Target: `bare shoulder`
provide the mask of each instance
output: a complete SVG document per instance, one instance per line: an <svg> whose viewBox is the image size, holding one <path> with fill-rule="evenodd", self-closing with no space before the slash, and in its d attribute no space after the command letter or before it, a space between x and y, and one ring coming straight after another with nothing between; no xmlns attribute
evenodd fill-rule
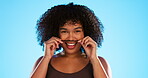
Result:
<svg viewBox="0 0 148 78"><path fill-rule="evenodd" d="M100 56L98 56L99 60L100 60L104 67L104 68L108 68L109 65L106 59Z"/></svg>
<svg viewBox="0 0 148 78"><path fill-rule="evenodd" d="M33 70L34 70L43 58L45 56L42 56L38 58L34 65ZM58 56L56 55L55 55L51 58L56 58Z"/></svg>
<svg viewBox="0 0 148 78"><path fill-rule="evenodd" d="M38 58L34 65L33 70L34 70L39 63L43 57L44 56L42 56Z"/></svg>
<svg viewBox="0 0 148 78"><path fill-rule="evenodd" d="M98 56L98 57L102 64L105 70L109 77L110 78L112 78L112 74L110 66L106 59L100 56Z"/></svg>

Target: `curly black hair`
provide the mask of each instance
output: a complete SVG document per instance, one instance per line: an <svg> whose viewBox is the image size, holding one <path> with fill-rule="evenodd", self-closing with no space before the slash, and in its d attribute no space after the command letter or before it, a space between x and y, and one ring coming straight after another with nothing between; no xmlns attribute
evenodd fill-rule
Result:
<svg viewBox="0 0 148 78"><path fill-rule="evenodd" d="M83 27L84 32L84 36L90 36L98 45L98 47L100 47L102 43L103 39L103 33L102 35L103 29L104 28L102 24L99 20L95 15L93 11L88 8L87 6L74 4L72 3L70 3L66 5L59 5L55 6L50 9L47 10L41 17L37 22L37 29L36 34L37 32L37 38L40 45L43 46L43 43L49 39L54 36L55 37L59 37L59 27L63 26L66 22L71 21L76 23L80 23ZM58 48L57 50L59 50Z"/></svg>

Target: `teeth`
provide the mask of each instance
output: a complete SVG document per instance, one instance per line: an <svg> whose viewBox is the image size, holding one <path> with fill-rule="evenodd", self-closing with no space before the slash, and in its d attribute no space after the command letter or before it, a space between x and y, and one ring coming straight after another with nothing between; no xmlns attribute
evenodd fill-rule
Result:
<svg viewBox="0 0 148 78"><path fill-rule="evenodd" d="M67 45L74 45L76 44L71 44L67 43Z"/></svg>

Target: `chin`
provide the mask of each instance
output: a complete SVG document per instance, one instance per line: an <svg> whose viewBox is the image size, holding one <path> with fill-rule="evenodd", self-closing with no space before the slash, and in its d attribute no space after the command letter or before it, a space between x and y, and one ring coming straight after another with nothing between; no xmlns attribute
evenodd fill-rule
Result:
<svg viewBox="0 0 148 78"><path fill-rule="evenodd" d="M70 54L74 54L79 52L80 50L81 49L77 50L74 50L64 49L65 53Z"/></svg>

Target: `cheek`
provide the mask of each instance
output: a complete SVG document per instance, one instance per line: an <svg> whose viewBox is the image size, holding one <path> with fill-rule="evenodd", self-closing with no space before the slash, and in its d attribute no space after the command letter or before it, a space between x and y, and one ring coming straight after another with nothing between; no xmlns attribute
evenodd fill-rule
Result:
<svg viewBox="0 0 148 78"><path fill-rule="evenodd" d="M66 35L59 35L60 39L64 40L68 37Z"/></svg>
<svg viewBox="0 0 148 78"><path fill-rule="evenodd" d="M84 33L81 33L77 34L73 34L73 36L74 38L79 40L80 39L84 38ZM70 36L68 34L64 34L63 36L63 34L59 34L60 39L65 40Z"/></svg>
<svg viewBox="0 0 148 78"><path fill-rule="evenodd" d="M84 34L80 34L82 35L79 37L84 38Z"/></svg>
<svg viewBox="0 0 148 78"><path fill-rule="evenodd" d="M82 32L81 35L81 37L85 38L84 37L84 32Z"/></svg>
<svg viewBox="0 0 148 78"><path fill-rule="evenodd" d="M75 35L78 40L83 39L84 38L84 34L83 33Z"/></svg>

